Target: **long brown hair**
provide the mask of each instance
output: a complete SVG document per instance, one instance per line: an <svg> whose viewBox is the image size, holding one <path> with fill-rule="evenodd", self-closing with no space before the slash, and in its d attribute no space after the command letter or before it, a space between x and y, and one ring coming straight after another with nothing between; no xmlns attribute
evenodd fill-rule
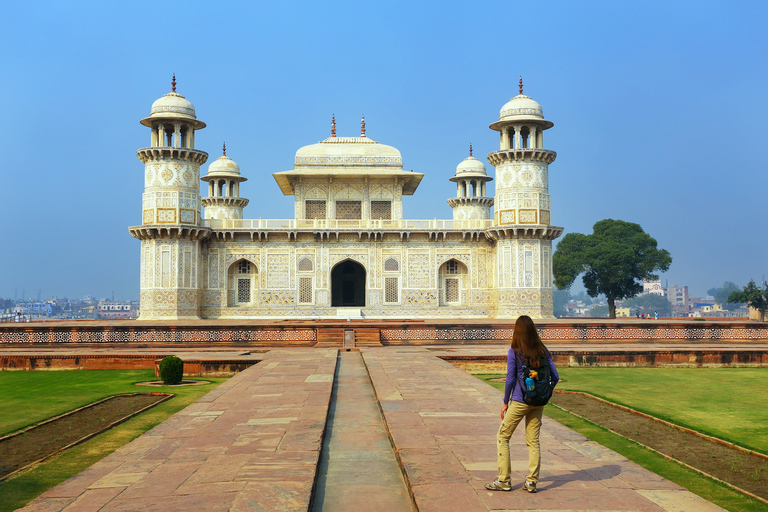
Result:
<svg viewBox="0 0 768 512"><path fill-rule="evenodd" d="M526 315L522 315L516 320L511 346L530 366L538 367L540 362L540 357L545 357L549 353L541 340L532 319Z"/></svg>

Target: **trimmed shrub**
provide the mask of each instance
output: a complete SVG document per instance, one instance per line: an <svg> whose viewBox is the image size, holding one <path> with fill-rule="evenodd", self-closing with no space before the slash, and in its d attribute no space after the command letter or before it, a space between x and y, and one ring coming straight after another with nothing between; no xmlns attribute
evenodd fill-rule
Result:
<svg viewBox="0 0 768 512"><path fill-rule="evenodd" d="M183 362L179 357L173 356L168 356L163 358L159 366L159 374L164 384L171 385L179 384L183 378Z"/></svg>

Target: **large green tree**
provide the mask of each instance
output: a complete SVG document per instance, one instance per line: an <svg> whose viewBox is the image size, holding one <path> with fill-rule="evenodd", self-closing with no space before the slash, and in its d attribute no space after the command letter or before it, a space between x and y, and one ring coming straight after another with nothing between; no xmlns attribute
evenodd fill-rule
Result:
<svg viewBox="0 0 768 512"><path fill-rule="evenodd" d="M670 266L672 259L668 251L657 248L657 241L645 232L639 224L611 219L605 219L593 225L593 234L568 233L558 244L557 249L553 256L553 269L555 277L555 285L560 289L568 289L579 275L583 274L583 284L591 298L603 293L607 299L610 318L615 318L615 300L634 296L642 291L642 280L658 280L657 270L666 271Z"/></svg>
<svg viewBox="0 0 768 512"><path fill-rule="evenodd" d="M729 295L727 300L731 303L746 303L760 312L760 316L761 322L765 320L766 307L768 309L768 282L764 282L762 287L758 286L753 280L751 280L742 290L733 292Z"/></svg>

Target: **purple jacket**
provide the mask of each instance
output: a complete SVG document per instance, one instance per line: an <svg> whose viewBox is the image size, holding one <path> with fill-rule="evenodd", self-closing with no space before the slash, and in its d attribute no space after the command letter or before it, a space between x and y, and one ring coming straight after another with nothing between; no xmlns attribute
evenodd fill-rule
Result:
<svg viewBox="0 0 768 512"><path fill-rule="evenodd" d="M510 347L507 358L507 373L504 396L504 404L508 404L510 398L514 401L524 403L522 395L522 389L520 385L516 385L522 381L522 369L523 359L518 357L514 350ZM550 368L552 382L554 387L559 380L559 375L552 359L548 353L546 358Z"/></svg>

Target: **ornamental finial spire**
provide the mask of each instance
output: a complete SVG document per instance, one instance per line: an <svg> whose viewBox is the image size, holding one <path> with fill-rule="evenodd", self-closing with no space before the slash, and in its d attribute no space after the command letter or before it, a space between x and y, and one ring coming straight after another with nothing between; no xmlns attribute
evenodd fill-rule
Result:
<svg viewBox="0 0 768 512"><path fill-rule="evenodd" d="M176 82L175 73L173 74L172 85L172 92L176 93Z"/></svg>
<svg viewBox="0 0 768 512"><path fill-rule="evenodd" d="M473 155L473 150L472 145L470 142L469 149L469 154L471 158Z"/></svg>
<svg viewBox="0 0 768 512"><path fill-rule="evenodd" d="M365 131L366 133L365 123L365 119L363 114L361 122L361 137L366 137Z"/></svg>
<svg viewBox="0 0 768 512"><path fill-rule="evenodd" d="M521 76L520 75L519 82L519 94L522 95L523 95L523 81Z"/></svg>
<svg viewBox="0 0 768 512"><path fill-rule="evenodd" d="M336 131L335 114L332 115L331 132L331 137L336 137Z"/></svg>
<svg viewBox="0 0 768 512"><path fill-rule="evenodd" d="M224 141L223 146L223 156L226 156L226 145Z"/></svg>

